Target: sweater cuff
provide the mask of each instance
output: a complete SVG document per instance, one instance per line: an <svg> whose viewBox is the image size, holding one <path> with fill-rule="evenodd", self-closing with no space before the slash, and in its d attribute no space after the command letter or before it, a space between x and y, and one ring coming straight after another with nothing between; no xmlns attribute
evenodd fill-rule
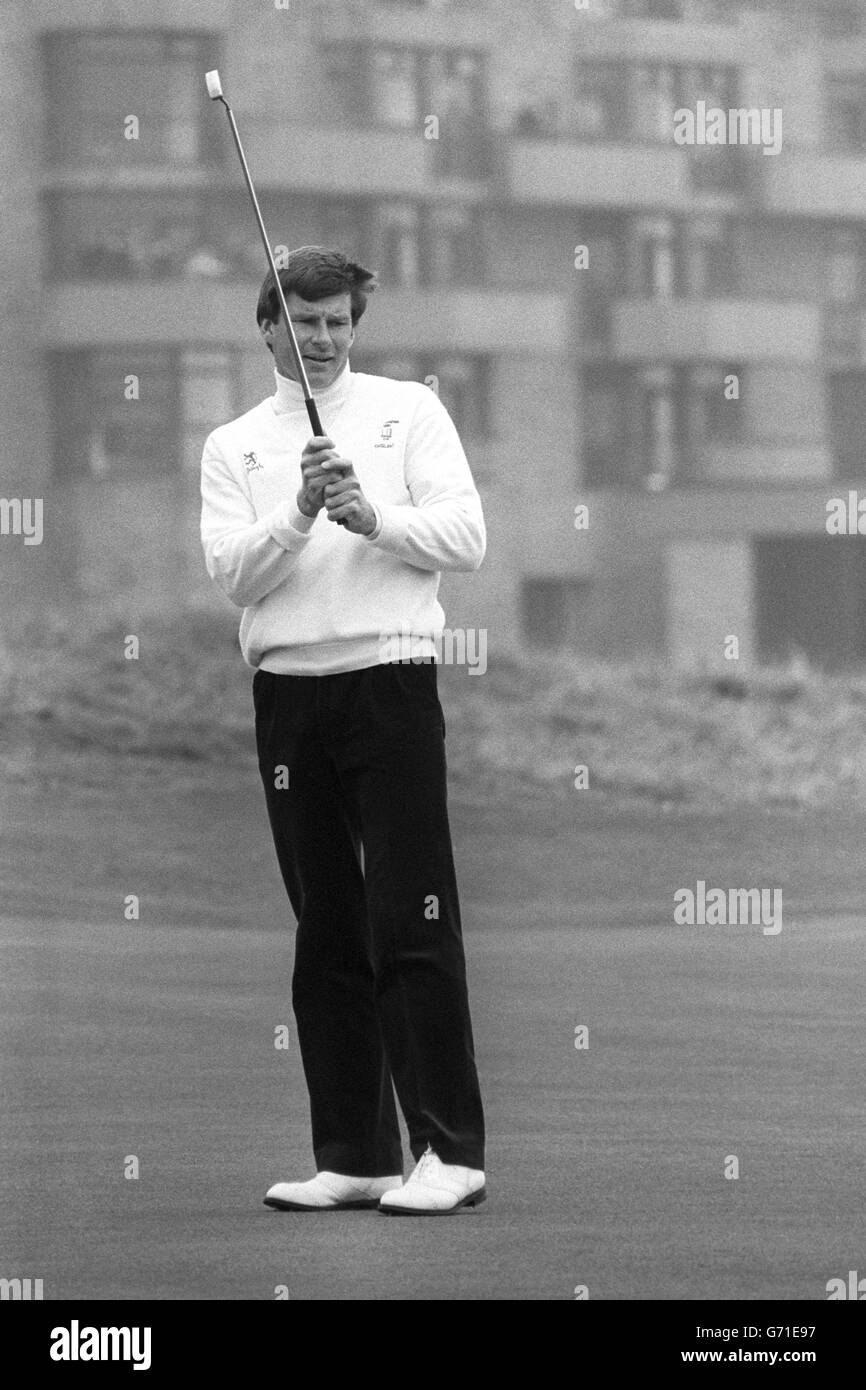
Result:
<svg viewBox="0 0 866 1390"><path fill-rule="evenodd" d="M271 514L268 520L268 532L284 549L292 551L300 549L306 542L316 521L316 517L308 517L301 513L294 501L284 503Z"/></svg>
<svg viewBox="0 0 866 1390"><path fill-rule="evenodd" d="M377 525L373 532L364 539L381 545L383 549L393 551L405 541L408 528L408 514L414 511L413 507L387 504L383 508L372 502L377 514Z"/></svg>
<svg viewBox="0 0 866 1390"><path fill-rule="evenodd" d="M383 524L383 520L381 511L379 507L374 501L370 503L375 513L376 517L376 524L372 532L364 534L364 539L371 541L378 539L381 533Z"/></svg>

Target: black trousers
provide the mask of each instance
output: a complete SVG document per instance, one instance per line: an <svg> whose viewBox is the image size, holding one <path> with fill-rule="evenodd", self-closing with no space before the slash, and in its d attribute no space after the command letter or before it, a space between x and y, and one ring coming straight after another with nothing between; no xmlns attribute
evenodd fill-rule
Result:
<svg viewBox="0 0 866 1390"><path fill-rule="evenodd" d="M445 725L438 696L436 664L393 663L319 677L281 675L258 669L253 680L258 758L280 869L297 922L292 997L311 1108L313 1147L317 1168L351 1175L382 1176L403 1172L395 1088L416 1160L430 1143L444 1163L484 1168L484 1124L472 1037L459 906L446 803Z"/></svg>

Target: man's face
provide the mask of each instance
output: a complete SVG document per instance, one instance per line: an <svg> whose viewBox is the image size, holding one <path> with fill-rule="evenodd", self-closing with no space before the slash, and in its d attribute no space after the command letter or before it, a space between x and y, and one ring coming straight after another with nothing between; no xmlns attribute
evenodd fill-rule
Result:
<svg viewBox="0 0 866 1390"><path fill-rule="evenodd" d="M351 319L351 300L349 292L314 301L303 300L293 291L286 295L287 305L312 392L328 388L345 367L354 335ZM262 337L272 346L276 369L284 376L299 380L282 316L276 325L266 319L261 326Z"/></svg>

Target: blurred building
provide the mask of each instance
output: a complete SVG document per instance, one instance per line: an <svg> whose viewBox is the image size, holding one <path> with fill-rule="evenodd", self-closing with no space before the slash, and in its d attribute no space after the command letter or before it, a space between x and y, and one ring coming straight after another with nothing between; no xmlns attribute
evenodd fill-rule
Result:
<svg viewBox="0 0 866 1390"><path fill-rule="evenodd" d="M202 0L6 0L0 44L4 212L0 353L0 494L45 497L45 544L27 549L0 537L0 573L9 606L66 597L142 610L194 598L217 604L198 546L198 464L206 432L272 391L271 363L258 338L253 310L265 265L223 112L206 98L204 71L220 67L274 244L334 243L379 272L382 286L359 330L353 367L431 381L456 418L482 492L490 531L489 558L477 576L447 576L443 588L450 624L488 628L490 648L560 646L607 656L665 652L675 660L717 662L734 634L744 661L804 653L832 665L866 660L863 542L825 532L826 501L866 482L866 3L738 0L518 0L282 1ZM674 144L673 111L707 107L782 109L783 148Z"/></svg>

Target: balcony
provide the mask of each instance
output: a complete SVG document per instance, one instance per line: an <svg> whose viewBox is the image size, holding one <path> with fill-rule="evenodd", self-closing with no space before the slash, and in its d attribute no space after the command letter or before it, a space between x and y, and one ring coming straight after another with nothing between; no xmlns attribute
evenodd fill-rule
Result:
<svg viewBox="0 0 866 1390"><path fill-rule="evenodd" d="M451 349L469 352L560 354L568 350L570 339L570 309L567 297L557 293L507 290L477 290L447 291L431 289L400 289L383 292L368 325L366 317L362 325L366 346L373 350L383 351L394 345L424 344L436 349Z"/></svg>
<svg viewBox="0 0 866 1390"><path fill-rule="evenodd" d="M633 490L622 490L615 494L619 522L618 535L633 533L646 541L652 537L679 537L690 541L698 537L734 538L770 534L825 534L826 504L828 493L828 480L803 479L798 486L785 486L777 479L757 478L748 487L722 483L703 486L672 488L663 494L653 496ZM596 494L590 494L591 509L596 503Z"/></svg>
<svg viewBox="0 0 866 1390"><path fill-rule="evenodd" d="M763 482L796 483L812 483L832 478L833 464L830 449L821 443L781 443L770 440L765 443L747 441L740 445L709 444L696 450L689 484L711 484L740 483L753 487Z"/></svg>
<svg viewBox="0 0 866 1390"><path fill-rule="evenodd" d="M781 157L764 159L761 206L768 214L816 217L845 217L866 219L866 157L832 155L828 152L800 152L794 147L782 153Z"/></svg>
<svg viewBox="0 0 866 1390"><path fill-rule="evenodd" d="M690 162L681 149L651 144L554 140L548 141L513 140L507 159L507 193L518 202L578 206L686 210L693 201Z"/></svg>
<svg viewBox="0 0 866 1390"><path fill-rule="evenodd" d="M444 120L438 140L425 139L422 128L410 131L348 125L329 127L267 122L254 117L243 122L243 138L246 155L257 188L299 189L342 196L380 194L405 198L441 192L443 181L466 183L470 188L484 180L491 170L491 143L483 125L449 144Z"/></svg>
<svg viewBox="0 0 866 1390"><path fill-rule="evenodd" d="M256 189L295 190L346 197L378 194L409 199L421 195L467 197L484 192L496 165L496 143L483 123L473 122L470 130L454 131L450 141L444 119L438 140L424 138L423 129L407 130L370 126L307 126L294 123L266 122L256 115L239 117L244 149ZM165 159L104 163L60 163L44 168L41 177L43 188L79 192L117 190L203 189L244 187L235 152L225 145L218 158L182 164Z"/></svg>
<svg viewBox="0 0 866 1390"><path fill-rule="evenodd" d="M607 23L586 22L580 33L581 57L589 59L651 63L743 66L755 60L756 47L760 46L759 17L739 16L729 22L703 23L696 20L681 21L611 16Z"/></svg>
<svg viewBox="0 0 866 1390"><path fill-rule="evenodd" d="M745 361L776 360L811 362L819 360L822 338L822 309L816 304L790 301L650 299L619 299L612 304L610 340L611 355L618 360L726 360Z"/></svg>
<svg viewBox="0 0 866 1390"><path fill-rule="evenodd" d="M254 315L259 282L244 283L198 279L149 283L133 282L107 285L58 284L45 292L41 318L44 345L54 348L105 346L120 343L192 343L249 346L254 339ZM383 288L372 302L357 334L366 351L395 353L420 349L485 353L561 354L568 350L570 328L567 296L541 292Z"/></svg>

